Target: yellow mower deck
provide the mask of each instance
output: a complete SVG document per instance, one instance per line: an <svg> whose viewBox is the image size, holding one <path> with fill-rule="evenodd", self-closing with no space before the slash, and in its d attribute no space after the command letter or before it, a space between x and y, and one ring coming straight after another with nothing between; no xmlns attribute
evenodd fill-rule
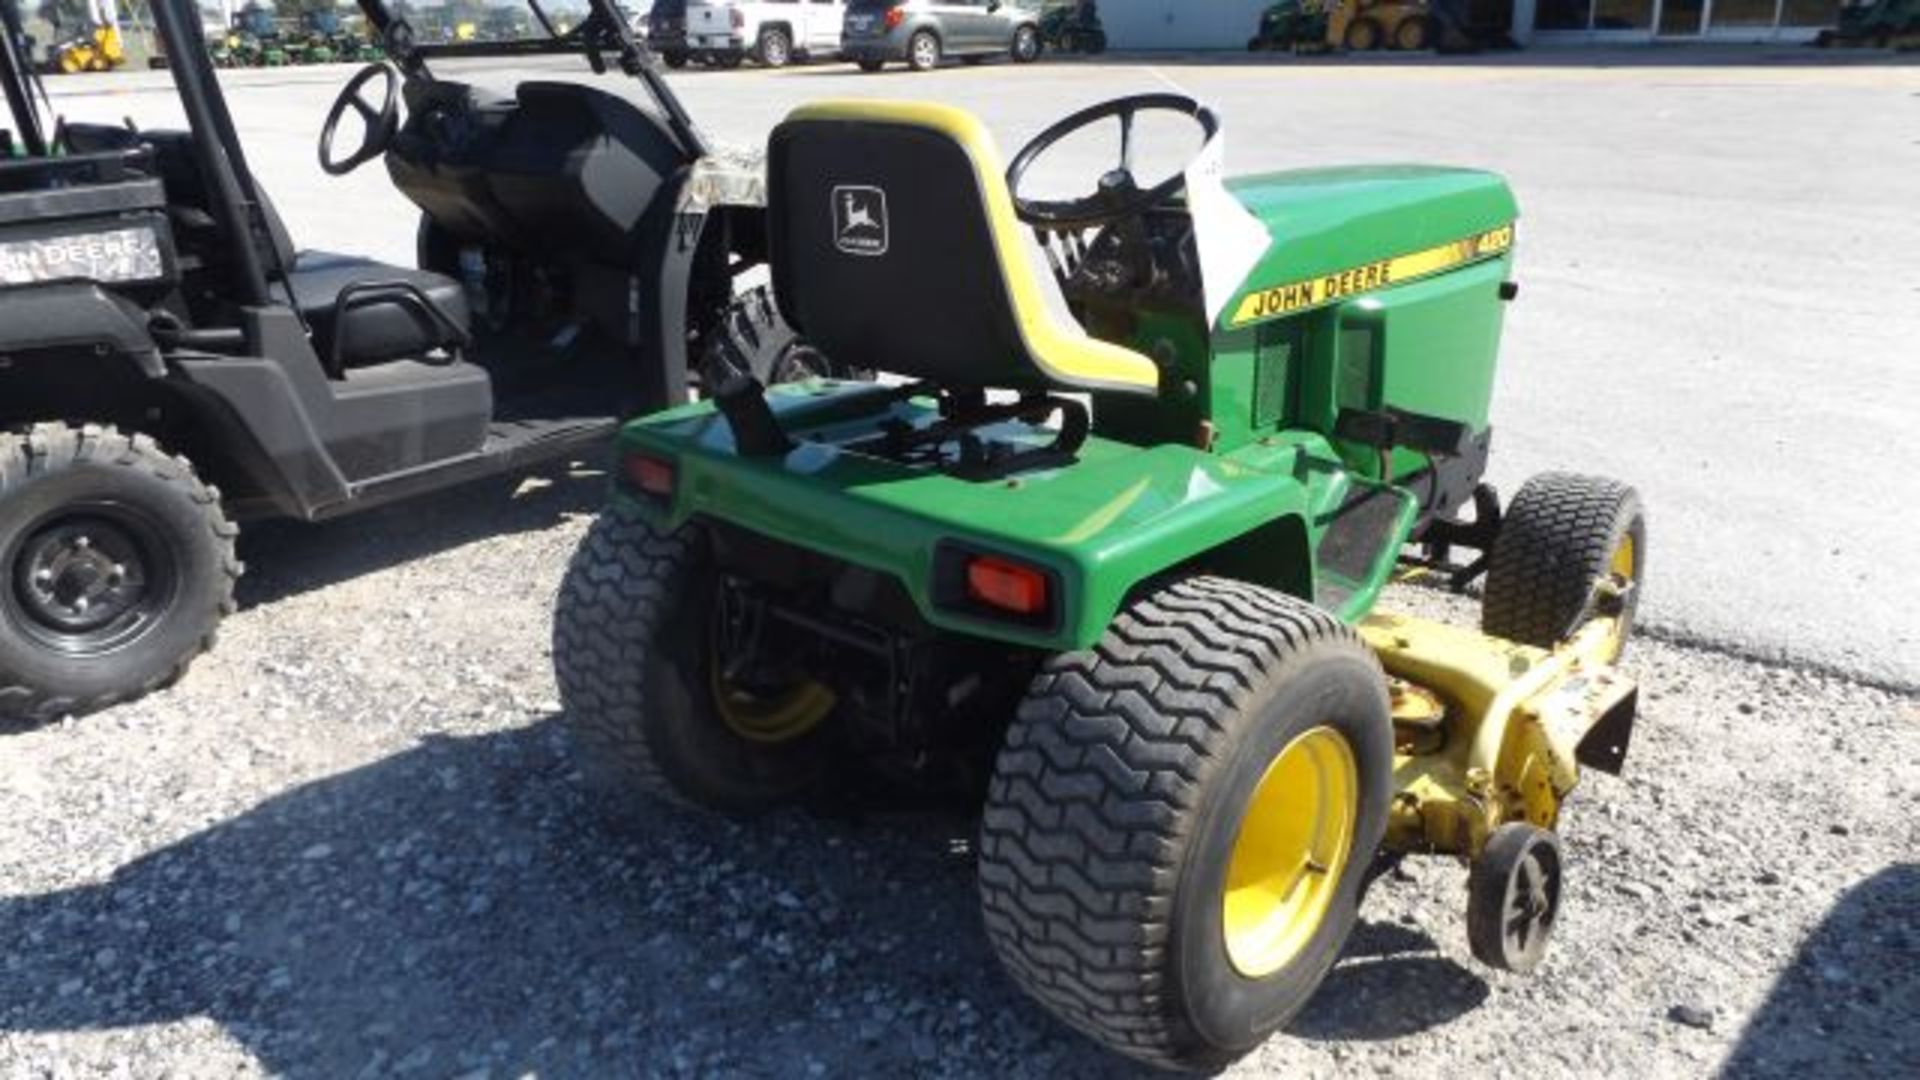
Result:
<svg viewBox="0 0 1920 1080"><path fill-rule="evenodd" d="M1441 853L1476 858L1494 829L1513 821L1553 829L1563 800L1576 785L1581 764L1617 773L1625 752L1638 696L1635 683L1610 665L1619 648L1615 618L1594 618L1560 648L1548 650L1510 642L1475 631L1411 616L1381 613L1367 618L1358 628L1394 681L1395 791L1385 842L1387 850L1404 853Z"/></svg>

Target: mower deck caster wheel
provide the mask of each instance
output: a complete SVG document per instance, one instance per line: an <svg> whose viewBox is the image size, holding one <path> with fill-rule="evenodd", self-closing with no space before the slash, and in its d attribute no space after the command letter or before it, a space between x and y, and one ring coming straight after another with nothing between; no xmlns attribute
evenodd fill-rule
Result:
<svg viewBox="0 0 1920 1080"><path fill-rule="evenodd" d="M1563 863L1559 841L1555 833L1518 821L1498 827L1471 866L1469 880L1468 933L1471 950L1477 959L1494 969L1518 973L1530 973L1542 962L1559 912L1563 878Z"/></svg>

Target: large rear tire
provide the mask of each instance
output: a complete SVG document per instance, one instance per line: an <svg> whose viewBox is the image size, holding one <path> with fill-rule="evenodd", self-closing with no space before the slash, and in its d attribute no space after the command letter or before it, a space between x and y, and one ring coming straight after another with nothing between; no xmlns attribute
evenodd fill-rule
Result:
<svg viewBox="0 0 1920 1080"><path fill-rule="evenodd" d="M42 423L23 433L0 434L0 718L35 722L92 711L146 694L178 680L195 657L211 647L219 621L234 610L233 590L242 569L233 549L237 531L222 512L218 490L202 483L187 459L167 453L152 438L107 427Z"/></svg>
<svg viewBox="0 0 1920 1080"><path fill-rule="evenodd" d="M1610 602L1616 604L1617 632L1610 650L1614 659L1624 651L1638 610L1646 560L1646 523L1640 499L1632 487L1610 479L1563 473L1545 473L1527 480L1506 510L1489 561L1482 611L1482 628L1489 634L1548 649L1565 641ZM1625 596L1619 601L1607 601L1608 592Z"/></svg>
<svg viewBox="0 0 1920 1080"><path fill-rule="evenodd" d="M553 658L562 703L587 784L614 820L633 821L643 817L647 797L733 815L751 815L793 799L813 783L820 765L810 733L833 703L814 690L785 702L742 701L717 673L709 632L721 579L709 560L705 534L693 526L669 533L610 509L593 523L573 558L558 595L553 626Z"/></svg>
<svg viewBox="0 0 1920 1080"><path fill-rule="evenodd" d="M1334 616L1294 598L1244 583L1200 576L1166 585L1127 606L1095 649L1055 656L1035 679L997 760L982 825L980 879L987 936L1015 981L1061 1019L1116 1051L1159 1066L1206 1069L1222 1066L1260 1043L1304 1006L1337 957L1352 925L1367 868L1383 834L1391 787L1392 731L1385 682L1375 656Z"/></svg>

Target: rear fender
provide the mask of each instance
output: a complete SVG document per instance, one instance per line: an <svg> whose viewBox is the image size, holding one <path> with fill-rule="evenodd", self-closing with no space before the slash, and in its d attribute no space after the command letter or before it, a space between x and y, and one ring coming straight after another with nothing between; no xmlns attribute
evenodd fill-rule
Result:
<svg viewBox="0 0 1920 1080"><path fill-rule="evenodd" d="M157 346L147 330L146 311L124 298L90 282L60 282L6 289L4 296L8 316L0 324L0 365L14 365L43 354L70 356L76 352L102 358L114 365L127 365L146 378L161 378L166 372Z"/></svg>

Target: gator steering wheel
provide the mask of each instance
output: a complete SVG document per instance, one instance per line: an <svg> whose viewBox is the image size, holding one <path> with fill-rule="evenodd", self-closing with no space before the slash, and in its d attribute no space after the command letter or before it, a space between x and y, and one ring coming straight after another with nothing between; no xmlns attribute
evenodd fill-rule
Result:
<svg viewBox="0 0 1920 1080"><path fill-rule="evenodd" d="M319 160L322 168L328 175L343 175L386 152L399 127L398 74L390 64L374 63L362 69L346 84L327 115L319 140ZM336 159L332 152L338 125L349 105L360 114L365 124L365 131L360 148L344 159ZM361 96L362 89L377 76L384 78L384 92L382 104L377 108Z"/></svg>
<svg viewBox="0 0 1920 1080"><path fill-rule="evenodd" d="M1137 216L1180 190L1185 183L1186 167L1150 189L1140 189L1132 173L1134 119L1139 113L1165 111L1188 117L1202 129L1204 141L1211 141L1220 128L1216 114L1189 96L1161 93L1124 97L1082 110L1045 129L1021 150L1008 169L1007 180L1019 218L1030 225L1053 230L1094 229ZM1045 152L1069 136L1108 118L1117 118L1120 126L1120 163L1100 178L1096 193L1077 199L1063 201L1030 199L1020 195L1021 183L1031 165Z"/></svg>

